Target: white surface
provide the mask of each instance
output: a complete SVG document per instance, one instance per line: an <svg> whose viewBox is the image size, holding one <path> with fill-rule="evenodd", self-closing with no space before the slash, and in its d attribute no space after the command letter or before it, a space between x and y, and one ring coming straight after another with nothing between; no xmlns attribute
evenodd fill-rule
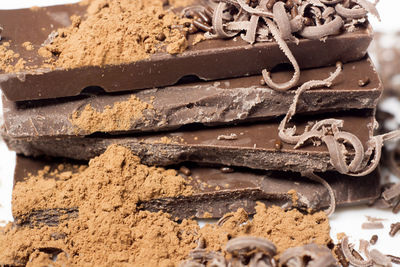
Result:
<svg viewBox="0 0 400 267"><path fill-rule="evenodd" d="M394 222L400 221L400 215L395 215L389 211L374 209L362 206L363 207L355 207L338 209L331 219L331 228L332 226L331 236L335 239L337 233L343 232L351 236L352 240L358 245L358 239L362 238L369 240L373 234L378 234L379 238L376 247L385 253L394 254L400 256L400 233L393 237L389 237L390 224ZM12 177L15 160L14 153L8 151L3 142L0 142L0 223L6 221L12 220L11 211L11 199ZM378 23L376 19L371 18L374 28L381 31L391 31L400 30L400 22L399 18L400 0L381 0L378 6L382 19L382 23ZM0 0L0 9L8 9L35 6L43 6L53 4L72 3L78 1L66 0ZM383 222L385 227L383 230L361 230L361 224L367 221L366 215L387 219ZM384 106L386 110L394 110L397 114L400 123L400 105L396 105L395 101L391 100L386 102Z"/></svg>

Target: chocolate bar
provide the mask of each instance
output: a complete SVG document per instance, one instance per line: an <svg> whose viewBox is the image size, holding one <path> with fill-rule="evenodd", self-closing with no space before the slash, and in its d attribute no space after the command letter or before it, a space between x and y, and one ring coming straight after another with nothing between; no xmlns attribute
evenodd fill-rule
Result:
<svg viewBox="0 0 400 267"><path fill-rule="evenodd" d="M135 155L139 156L144 164L166 166L188 161L193 162L247 167L256 169L283 170L301 172L305 170L321 171L334 170L330 162L330 156L325 145L317 146L309 145L296 149L292 145L281 142L278 133L279 120L269 122L246 124L229 127L199 129L193 126L180 131L151 134L136 137L127 135L115 137L106 136L72 137L59 138L55 137L44 137L12 138L3 131L3 137L10 149L22 154L29 156L49 155L55 157L64 157L81 160L88 160L103 153L110 144L118 144L130 148ZM295 121L298 133L302 132L312 122L328 118L333 118L345 121L343 130L351 133L357 136L366 149L366 145L373 133L374 110L356 110L356 111L300 117Z"/></svg>
<svg viewBox="0 0 400 267"><path fill-rule="evenodd" d="M0 23L4 29L2 36L3 41L10 41L10 49L26 59L26 68L32 68L16 73L0 73L0 85L7 99L14 101L51 98L79 95L85 88L95 86L100 87L107 92L113 92L157 87L175 84L183 77L193 75L205 80L211 80L260 74L262 69L270 70L279 65L290 62L280 50L276 42L262 42L251 45L239 38L226 40L207 40L194 45L189 45L188 49L180 54L174 56L160 51L148 59L119 65L91 66L69 69L46 69L41 67L46 59L38 55L38 50L51 33L58 28L65 27L71 24L70 15L84 15L87 7L79 4L46 7L37 9L27 9L0 11ZM362 25L356 27L354 32L347 32L334 36L329 37L323 42L319 40L300 39L298 45L294 42L288 42L289 47L301 68L307 68L333 65L338 61L346 62L358 60L365 56L368 46L372 39L372 31L370 25ZM28 51L23 45L28 40L34 49ZM193 43L194 36L190 35L189 44Z"/></svg>
<svg viewBox="0 0 400 267"><path fill-rule="evenodd" d="M188 168L193 179L186 178L193 189L193 194L188 196L181 196L155 199L140 203L141 208L152 212L161 211L166 212L177 218L218 218L228 212L235 211L239 208L243 208L249 213L254 213L254 208L257 201L263 202L267 205L277 205L288 208L294 206L301 209L321 210L329 205L329 195L322 185L300 176L299 173L270 171L258 171L240 168L235 168L233 172L226 172L223 168L215 167L209 167L193 165ZM322 177L327 180L335 192L337 204L343 206L365 203L375 200L380 194L379 185L380 179L379 170L361 178L350 177L333 172L320 173ZM74 206L69 208L34 211L27 211L28 214L16 218L17 222L23 226L32 222L43 222L49 225L58 224L61 215L70 219L78 215L78 210ZM21 156L17 156L17 161L15 171L14 182L23 182L28 173L35 174L46 166L56 168L61 163L65 163L65 160L43 159L34 159ZM67 164L63 164L65 171L77 172L77 169ZM297 203L293 203L293 189L298 197Z"/></svg>
<svg viewBox="0 0 400 267"><path fill-rule="evenodd" d="M4 116L5 127L8 135L13 138L87 135L97 131L101 131L113 134L124 133L132 133L148 131L173 130L188 124L198 124L213 125L269 119L285 114L294 96L294 91L288 91L282 92L273 90L260 85L261 76L253 76L210 82L200 82L178 85L164 88L143 90L130 94L105 94L35 101L13 102L3 98ZM297 113L320 113L337 110L375 108L382 91L382 86L369 58L360 61L344 64L343 71L330 88L324 88L306 91L302 95L298 104ZM131 96L153 107L142 111L140 116L130 116L126 125L110 129L99 127L92 128L84 127L73 122L71 118L74 113L81 114L87 105L102 113L107 105L112 107L117 103L128 101ZM303 71L300 80L300 84L313 79L324 79L335 70L333 66ZM291 75L290 71L281 71L273 74L273 78L278 81L284 81L290 79ZM359 85L362 80L369 80L365 85ZM128 109L135 109L135 105L129 105Z"/></svg>

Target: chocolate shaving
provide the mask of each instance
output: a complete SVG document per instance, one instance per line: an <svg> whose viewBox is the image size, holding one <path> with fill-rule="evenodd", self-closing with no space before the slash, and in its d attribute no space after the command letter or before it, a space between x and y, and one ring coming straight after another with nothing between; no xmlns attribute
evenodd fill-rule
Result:
<svg viewBox="0 0 400 267"><path fill-rule="evenodd" d="M390 227L391 229L389 233L390 236L394 237L397 233L398 232L400 231L400 222L398 222L390 225L392 226Z"/></svg>
<svg viewBox="0 0 400 267"><path fill-rule="evenodd" d="M378 235L373 235L370 240L370 242L369 240L370 244L375 245L377 243L378 239Z"/></svg>
<svg viewBox="0 0 400 267"><path fill-rule="evenodd" d="M349 263L343 253L340 242L339 245L338 243L334 249L334 252L340 264L344 267L348 267L349 265Z"/></svg>
<svg viewBox="0 0 400 267"><path fill-rule="evenodd" d="M279 266L303 267L304 266L314 267L321 266L336 266L336 260L329 249L315 244L308 244L301 247L290 248L285 251L281 256L279 262Z"/></svg>
<svg viewBox="0 0 400 267"><path fill-rule="evenodd" d="M394 199L396 197L400 196L400 183L396 183L398 184L395 184L389 188L385 190L382 194L383 198L388 201Z"/></svg>
<svg viewBox="0 0 400 267"><path fill-rule="evenodd" d="M294 70L295 71L291 80L287 82L279 84L273 82L270 76L270 73L265 69L262 70L262 74L266 84L270 87L275 90L283 91L287 90L291 88L297 84L300 77L300 69L298 64L292 53L286 43L282 38L277 27L273 21L269 19L265 19L268 27L283 53L286 55L293 66Z"/></svg>
<svg viewBox="0 0 400 267"><path fill-rule="evenodd" d="M386 256L376 249L372 249L370 252L370 254L371 258L374 263L379 265L380 266L390 267L392 266L390 258Z"/></svg>
<svg viewBox="0 0 400 267"><path fill-rule="evenodd" d="M319 176L312 172L304 172L306 173L302 173L302 176L306 177L314 181L321 183L327 190L329 194L330 198L330 204L327 210L325 210L326 213L328 217L334 213L336 206L336 199L335 194L332 188L329 184L328 182L327 182Z"/></svg>
<svg viewBox="0 0 400 267"><path fill-rule="evenodd" d="M367 240L361 239L360 241L360 245L359 247L360 251L364 254L367 260L371 259L370 253L369 250L370 244Z"/></svg>
<svg viewBox="0 0 400 267"><path fill-rule="evenodd" d="M291 144L296 144L297 148L300 144L299 141L304 142L308 140L301 140L304 134L295 136L296 127L290 128L286 128L286 125L295 114L297 106L298 100L301 94L307 90L318 87L330 87L335 78L340 74L342 67L341 63L337 64L337 68L335 72L330 75L327 79L323 80L312 80L307 82L302 85L297 89L292 103L285 117L281 122L278 128L279 132L279 137L285 142ZM319 127L321 127L325 123L338 123L342 126L342 122L337 120L330 120L326 121L324 120L311 129L310 132L315 132L319 131ZM320 134L319 132L316 134Z"/></svg>
<svg viewBox="0 0 400 267"><path fill-rule="evenodd" d="M299 33L302 37L309 39L313 39L317 40L330 35L334 35L339 33L341 28L343 27L344 23L342 18L338 16L334 16L336 17L331 21L325 24L316 26L307 26L302 29Z"/></svg>
<svg viewBox="0 0 400 267"><path fill-rule="evenodd" d="M273 10L274 20L276 23L280 32L280 34L283 40L294 40L294 36L291 34L292 30L288 15L287 14L285 8L285 3L280 1L276 3L275 3L273 7Z"/></svg>
<svg viewBox="0 0 400 267"><path fill-rule="evenodd" d="M342 239L341 244L342 251L346 258L350 263L351 264L357 267L367 267L371 265L372 264L372 260L361 260L354 257L351 251L349 244L348 236L346 236Z"/></svg>
<svg viewBox="0 0 400 267"><path fill-rule="evenodd" d="M367 0L352 0L361 6L363 8L376 17L379 21L381 20L379 14L379 13L376 8L376 4L379 2L377 1L374 3L372 3Z"/></svg>
<svg viewBox="0 0 400 267"><path fill-rule="evenodd" d="M395 256L391 255L385 255L390 258L392 262L396 264L400 264L400 257Z"/></svg>
<svg viewBox="0 0 400 267"><path fill-rule="evenodd" d="M276 253L276 248L274 244L268 240L264 238L259 237L243 236L244 237L239 237L229 240L227 244L226 245L226 251L229 253L234 254L238 254L247 253L256 250L260 251L267 254L267 255L274 256Z"/></svg>
<svg viewBox="0 0 400 267"><path fill-rule="evenodd" d="M367 11L363 8L359 8L355 7L351 8L347 8L340 4L339 4L335 6L335 8L336 12L342 17L352 19L360 19L366 16L367 15Z"/></svg>

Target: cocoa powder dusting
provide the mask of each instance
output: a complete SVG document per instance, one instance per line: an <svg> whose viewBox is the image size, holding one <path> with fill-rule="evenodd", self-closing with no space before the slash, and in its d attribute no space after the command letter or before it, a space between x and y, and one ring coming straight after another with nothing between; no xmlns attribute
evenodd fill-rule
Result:
<svg viewBox="0 0 400 267"><path fill-rule="evenodd" d="M72 125L89 133L99 132L122 131L130 130L132 126L132 121L142 118L144 110L154 110L153 104L145 102L141 100L134 95L133 95L126 101L124 101L115 103L113 107L107 105L102 112L97 111L89 104L81 111L75 111L70 118Z"/></svg>
<svg viewBox="0 0 400 267"><path fill-rule="evenodd" d="M177 175L176 171L142 165L137 157L131 154L130 150L113 144L102 155L91 160L88 166L75 166L76 172L70 172L64 164L52 171L48 167L34 175L30 175L25 181L16 184L13 196L13 212L16 217L22 216L28 212L56 208L78 207L79 213L77 217L61 220L57 226L38 224L31 227L10 224L0 230L0 263L31 266L48 265L52 260L52 255L58 254L56 262L52 262L53 266L159 266L176 266L188 256L189 252L195 248L199 239L204 238L206 250L224 251L226 242L230 239L239 236L262 236L274 242L277 247L278 255L287 248L309 243L326 244L330 242L328 217L322 212L305 215L295 210L285 211L278 207L267 208L264 204L258 203L253 221L249 219L243 208L228 215L221 224L207 224L202 228L193 220L176 221L167 214L161 212L155 213L139 210L137 206L138 201L166 196L189 195L193 193L182 177Z"/></svg>
<svg viewBox="0 0 400 267"><path fill-rule="evenodd" d="M16 53L10 49L10 44L9 42L5 42L0 45L0 70L7 72L18 72L24 69L26 62L24 59L20 58L20 54Z"/></svg>
<svg viewBox="0 0 400 267"><path fill-rule="evenodd" d="M190 20L181 18L171 11L164 10L162 0L138 0L134 1L126 0L117 1L107 0L90 0L86 17L71 16L72 23L70 27L58 29L58 34L51 43L46 46L40 51L40 55L45 56L53 55L47 62L46 67L76 68L74 67L122 64L145 59L156 52L164 49L169 53L174 54L183 52L188 46L183 24ZM46 53L45 49L51 53ZM160 35L164 36L161 40Z"/></svg>

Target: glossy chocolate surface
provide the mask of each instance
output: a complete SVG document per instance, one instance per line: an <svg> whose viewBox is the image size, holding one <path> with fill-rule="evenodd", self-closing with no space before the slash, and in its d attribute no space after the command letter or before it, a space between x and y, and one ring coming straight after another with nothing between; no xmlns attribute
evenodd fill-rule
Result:
<svg viewBox="0 0 400 267"><path fill-rule="evenodd" d="M276 91L260 85L261 76L253 76L210 82L197 82L156 89L148 89L139 91L133 94L143 101L151 103L155 108L143 111L141 117L131 119L130 129L109 131L106 133L115 134L138 133L152 131L170 130L177 129L185 125L198 124L210 126L224 124L232 124L245 121L253 121L271 119L286 113L290 104L293 100L294 90L283 92ZM115 103L128 100L132 94L98 94L57 99L16 102L9 101L3 97L4 123L8 135L13 138L40 137L84 136L92 133L79 128L72 125L70 118L74 112L80 112L89 104L96 110L100 112L108 105L112 107ZM342 72L330 88L323 88L306 91L301 95L297 108L297 113L321 113L329 111L356 109L375 108L383 89L379 78L369 58L345 64ZM334 71L335 67L324 67L313 69L304 70L301 75L300 84L312 79L325 79L330 73ZM284 81L290 79L291 71L281 71L273 74L273 78L278 81ZM370 80L365 86L359 86L359 80Z"/></svg>
<svg viewBox="0 0 400 267"><path fill-rule="evenodd" d="M44 137L12 138L3 131L3 137L10 149L22 154L29 156L49 155L55 157L65 157L80 160L88 160L103 153L110 144L118 144L130 148L134 154L140 157L143 163L150 165L160 165L165 166L185 162L192 162L247 167L257 169L294 171L301 172L307 170L320 171L333 170L330 160L329 154L325 145L317 146L310 144L296 150L293 145L283 143L280 148L276 149L276 142L279 142L278 131L279 120L266 122L236 125L238 126L208 128L196 127L188 127L179 131L142 135L138 136L126 135L115 137L107 135L101 136L96 135L88 137ZM372 127L374 119L374 110L352 110L347 112L308 116L299 116L294 122L299 133L304 131L305 127L311 122L329 118L342 119L344 123L343 131L349 132L357 136L366 150L366 144L373 132ZM220 136L231 136L236 135L235 140L226 140Z"/></svg>
<svg viewBox="0 0 400 267"><path fill-rule="evenodd" d="M160 51L148 59L120 65L90 66L66 70L61 68L52 70L41 68L44 58L40 57L37 52L52 31L70 24L70 16L74 14L83 16L87 7L77 4L31 9L9 10L0 10L0 24L4 29L2 36L2 41L11 41L10 48L27 60L27 66L38 66L31 70L18 73L0 73L0 86L7 98L12 101L53 98L79 95L86 87L97 86L108 92L114 92L157 87L175 84L183 77L193 75L205 80L211 80L260 74L262 69L271 69L280 64L289 62L285 55L280 50L276 42L267 42L251 45L238 38L226 40L209 40L201 42L194 46L190 45L186 51L178 55L171 55ZM358 60L364 56L372 39L372 31L369 25L350 33L346 33L330 37L325 41L301 39L298 45L293 42L287 44L293 53L301 68L307 68L333 65L338 61L346 62ZM33 51L27 51L21 44L29 40L34 46ZM191 35L189 43L194 39Z"/></svg>

